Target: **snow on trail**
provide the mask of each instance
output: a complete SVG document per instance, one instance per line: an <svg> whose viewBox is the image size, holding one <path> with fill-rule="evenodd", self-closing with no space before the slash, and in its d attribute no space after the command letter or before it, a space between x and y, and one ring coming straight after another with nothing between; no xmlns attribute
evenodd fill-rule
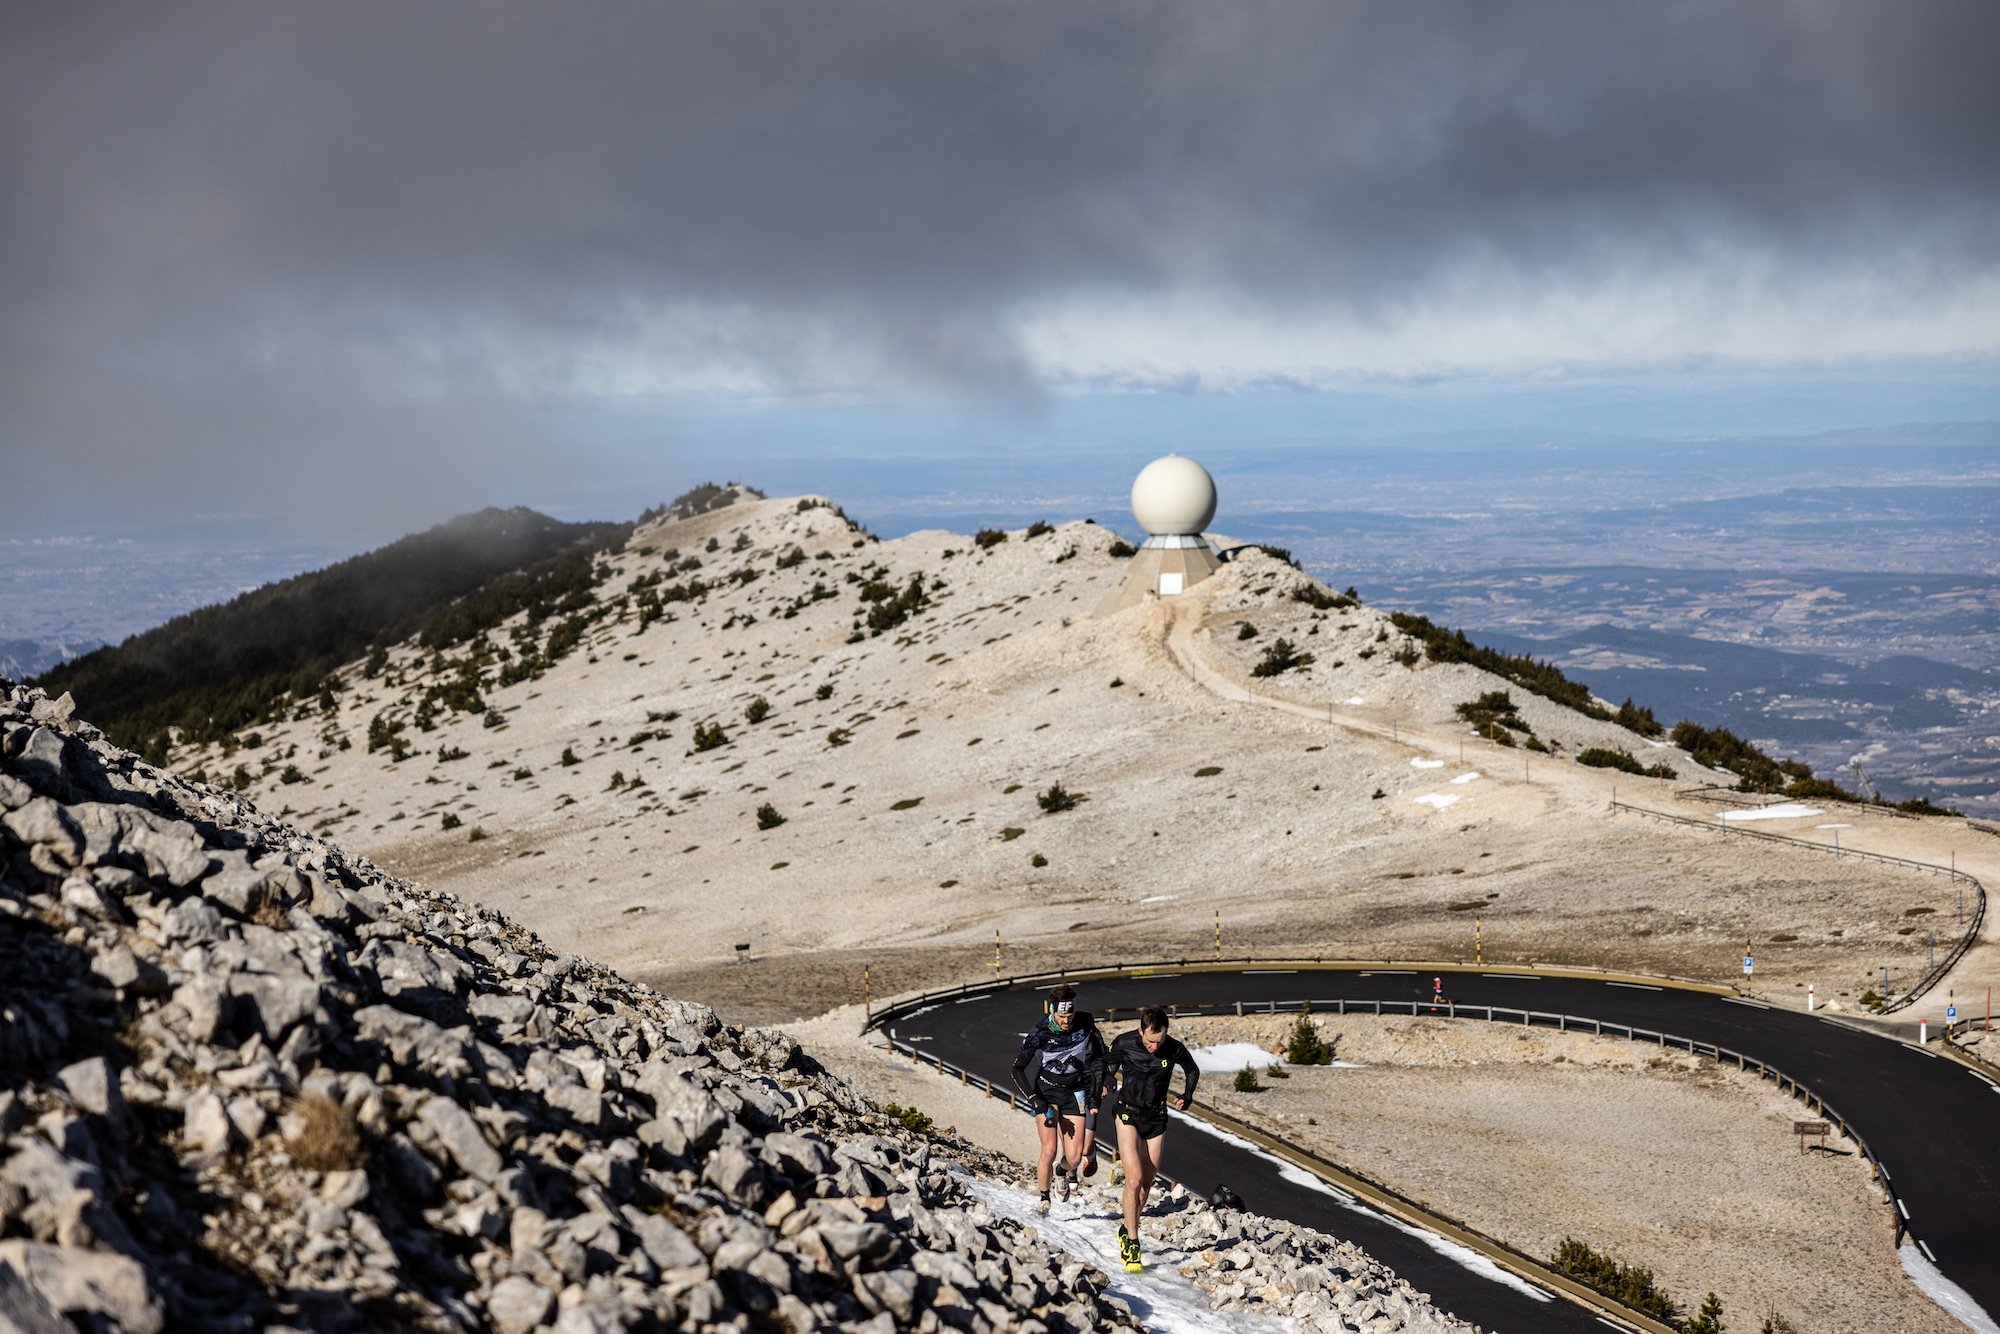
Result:
<svg viewBox="0 0 2000 1334"><path fill-rule="evenodd" d="M1419 804L1429 804L1441 810L1459 801L1461 797L1457 794L1426 794L1413 799Z"/></svg>
<svg viewBox="0 0 2000 1334"><path fill-rule="evenodd" d="M1538 1301L1554 1301L1553 1295L1521 1279L1478 1252L1363 1204L1350 1194L1244 1139L1177 1112L1169 1112L1175 1120L1232 1145L1277 1167L1280 1175L1289 1182L1333 1198L1344 1207L1404 1232L1481 1277L1514 1289Z"/></svg>
<svg viewBox="0 0 2000 1334"><path fill-rule="evenodd" d="M1907 1242L1897 1251L1903 1267L1916 1286L1954 1318L1979 1334L2000 1334L2000 1326L1965 1290L1942 1274L1914 1243Z"/></svg>
<svg viewBox="0 0 2000 1334"><path fill-rule="evenodd" d="M1478 780L1482 775L1475 771L1460 775L1449 780L1453 784L1463 784Z"/></svg>
<svg viewBox="0 0 2000 1334"><path fill-rule="evenodd" d="M1754 809L1726 811L1720 815L1724 821L1744 821L1809 817L1824 815L1825 811L1798 803L1782 803Z"/></svg>
<svg viewBox="0 0 2000 1334"><path fill-rule="evenodd" d="M1116 1232L1121 1218L1113 1211L1085 1201L1055 1202L1046 1216L1034 1212L1035 1197L1027 1191L978 1180L968 1182L974 1194L995 1213L1034 1228L1041 1240L1105 1271L1111 1277L1107 1292L1124 1300L1148 1330L1169 1334L1293 1334L1300 1326L1289 1318L1210 1310L1207 1294L1177 1272L1188 1253L1168 1247L1145 1252L1146 1268L1137 1274L1124 1271L1117 1249Z"/></svg>
<svg viewBox="0 0 2000 1334"><path fill-rule="evenodd" d="M1198 1069L1204 1074L1235 1073L1247 1068L1266 1068L1284 1064L1283 1058L1249 1042L1235 1042L1196 1048L1191 1051Z"/></svg>
<svg viewBox="0 0 2000 1334"><path fill-rule="evenodd" d="M1441 760L1430 760L1419 758L1413 758L1410 762L1410 767L1421 769L1433 769L1443 767L1445 762Z"/></svg>

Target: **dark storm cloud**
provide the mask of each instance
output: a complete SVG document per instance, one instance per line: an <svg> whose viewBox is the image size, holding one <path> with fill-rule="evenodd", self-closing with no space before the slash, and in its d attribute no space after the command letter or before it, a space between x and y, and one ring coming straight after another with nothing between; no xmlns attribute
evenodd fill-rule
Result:
<svg viewBox="0 0 2000 1334"><path fill-rule="evenodd" d="M2000 241L2000 9L1983 3L1128 4L757 3L467 4L17 4L0 15L0 442L6 458L150 477L160 461L222 468L260 451L367 469L423 438L444 471L501 444L537 456L498 426L522 382L560 382L571 348L640 345L667 359L716 355L803 380L830 343L890 382L1022 392L1033 378L1009 321L1040 302L1206 291L1274 312L1388 310L1469 269L1535 287L1747 254L1787 275L1867 265L1878 252L1939 292L1991 275ZM660 313L711 309L713 323L660 334Z"/></svg>

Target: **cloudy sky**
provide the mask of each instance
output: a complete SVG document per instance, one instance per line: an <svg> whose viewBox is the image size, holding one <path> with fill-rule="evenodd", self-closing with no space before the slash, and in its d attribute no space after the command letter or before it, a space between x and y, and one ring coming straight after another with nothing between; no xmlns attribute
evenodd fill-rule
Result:
<svg viewBox="0 0 2000 1334"><path fill-rule="evenodd" d="M837 492L844 462L867 451L854 414L923 425L941 461L968 442L1047 432L1070 404L1148 421L1165 394L1323 413L1325 429L1343 430L1343 404L1535 394L1560 418L1566 385L1792 385L1780 400L1822 404L1798 429L1920 418L2000 419L2000 10L1985 2L1091 3L22 3L0 9L0 525L71 523L79 508L138 525L168 506L284 516L281 522L376 539L480 503L539 503L623 518L676 479L752 471L747 438L824 463L813 489ZM1826 400L1798 386L1847 387L1827 422Z"/></svg>

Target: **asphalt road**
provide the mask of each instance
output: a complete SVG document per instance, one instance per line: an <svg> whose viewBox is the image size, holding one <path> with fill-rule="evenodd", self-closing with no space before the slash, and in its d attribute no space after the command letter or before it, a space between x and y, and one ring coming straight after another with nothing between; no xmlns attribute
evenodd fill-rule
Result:
<svg viewBox="0 0 2000 1334"><path fill-rule="evenodd" d="M2000 1265L1993 1260L2000 1216L2000 1139L1991 1132L2000 1108L2000 1090L1956 1062L1812 1014L1746 1005L1706 993L1495 972L1446 974L1447 993L1458 1006L1523 1008L1666 1032L1763 1061L1806 1085L1868 1143L1907 1213L1910 1238L1921 1241L1940 1269L1990 1312L2000 1313ZM1604 1329L1596 1317L1566 1299L1538 1300L1488 1264L1469 1265L1440 1242L1366 1207L1282 1174L1277 1161L1180 1119L1167 1145L1168 1166L1175 1178L1205 1193L1227 1182L1254 1212L1288 1219L1353 1241L1434 1299L1442 1309L1504 1333ZM1082 1003L1100 1014L1112 1007L1128 1012L1146 1004L1296 1008L1303 999L1322 1012L1338 1002L1429 1002L1432 973L1310 968L1155 974L1091 980L1078 986ZM1020 1035L1039 1018L1045 983L951 1000L891 1017L889 1035L1006 1086Z"/></svg>

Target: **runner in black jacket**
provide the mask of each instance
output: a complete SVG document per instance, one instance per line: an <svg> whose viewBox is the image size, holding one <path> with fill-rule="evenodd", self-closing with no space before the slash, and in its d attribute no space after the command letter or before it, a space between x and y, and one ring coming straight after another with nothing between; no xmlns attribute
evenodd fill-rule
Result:
<svg viewBox="0 0 2000 1334"><path fill-rule="evenodd" d="M1012 1070L1016 1085L1029 1099L1035 1113L1039 1142L1037 1181L1040 1194L1038 1212L1048 1211L1051 1171L1061 1139L1066 1136L1074 1138L1073 1150L1064 1154L1062 1181L1065 1200L1073 1189L1079 1158L1089 1162L1092 1171L1095 1112L1103 1090L1106 1044L1091 1014L1076 1007L1074 988L1065 983L1051 990L1047 1018L1026 1035Z"/></svg>
<svg viewBox="0 0 2000 1334"><path fill-rule="evenodd" d="M1169 1018L1164 1008L1153 1006L1141 1011L1140 1028L1122 1034L1109 1047L1107 1088L1112 1078L1120 1080L1117 1127L1119 1158L1125 1172L1123 1206L1125 1220L1119 1230L1121 1257L1130 1271L1140 1268L1139 1219L1157 1175L1162 1155L1172 1074L1177 1067L1185 1072L1183 1093L1171 1100L1176 1108L1184 1110L1193 1099L1200 1074L1193 1057L1184 1044L1167 1034Z"/></svg>

